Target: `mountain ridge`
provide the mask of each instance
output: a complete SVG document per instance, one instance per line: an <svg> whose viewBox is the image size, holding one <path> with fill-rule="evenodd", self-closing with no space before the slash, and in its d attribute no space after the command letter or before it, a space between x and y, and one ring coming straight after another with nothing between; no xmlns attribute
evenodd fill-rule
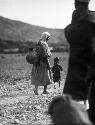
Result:
<svg viewBox="0 0 95 125"><path fill-rule="evenodd" d="M22 51L24 47L24 51L29 50L27 49L31 46L29 45L33 46L34 43L37 43L41 36L42 32L49 32L51 35L51 37L48 43L49 43L50 46L55 48L59 46L61 47L62 46L67 46L68 44L66 40L63 31L64 33L64 29L60 29L48 28L34 25L30 24L28 24L24 22L13 20L0 16L0 52L3 52L4 49L13 49L18 48Z"/></svg>
<svg viewBox="0 0 95 125"><path fill-rule="evenodd" d="M60 29L48 28L34 25L30 24L28 24L24 22L13 20L0 16L0 38L4 40L8 40L19 41L19 40L25 42L25 41L29 41L31 40L35 42L36 41L40 38L42 32L46 32L44 31L50 32L51 36L52 36L51 39L52 42L56 42L56 41L62 32L64 30Z"/></svg>

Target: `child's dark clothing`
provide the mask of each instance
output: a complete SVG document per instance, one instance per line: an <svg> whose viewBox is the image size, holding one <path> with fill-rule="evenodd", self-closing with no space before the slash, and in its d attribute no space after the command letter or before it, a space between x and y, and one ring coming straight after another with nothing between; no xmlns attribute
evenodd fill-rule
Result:
<svg viewBox="0 0 95 125"><path fill-rule="evenodd" d="M53 79L54 82L59 82L61 80L61 76L60 71L63 71L63 69L60 65L56 64L52 67Z"/></svg>

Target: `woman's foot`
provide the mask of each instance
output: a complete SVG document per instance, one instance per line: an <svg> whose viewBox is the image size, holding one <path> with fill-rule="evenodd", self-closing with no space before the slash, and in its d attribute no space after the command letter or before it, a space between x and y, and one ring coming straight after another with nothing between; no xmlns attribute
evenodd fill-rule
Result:
<svg viewBox="0 0 95 125"><path fill-rule="evenodd" d="M47 85L44 85L43 95L44 94L49 94L47 91Z"/></svg>
<svg viewBox="0 0 95 125"><path fill-rule="evenodd" d="M45 91L43 91L43 94L49 94L49 92Z"/></svg>
<svg viewBox="0 0 95 125"><path fill-rule="evenodd" d="M38 92L35 88L34 91L35 95L38 95Z"/></svg>
<svg viewBox="0 0 95 125"><path fill-rule="evenodd" d="M56 89L55 85L54 88L55 89Z"/></svg>
<svg viewBox="0 0 95 125"><path fill-rule="evenodd" d="M60 80L59 82L59 89L60 87Z"/></svg>

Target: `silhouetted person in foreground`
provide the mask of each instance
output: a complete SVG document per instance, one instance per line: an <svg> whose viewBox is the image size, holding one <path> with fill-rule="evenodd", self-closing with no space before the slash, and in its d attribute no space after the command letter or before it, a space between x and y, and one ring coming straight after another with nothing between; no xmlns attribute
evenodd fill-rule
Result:
<svg viewBox="0 0 95 125"><path fill-rule="evenodd" d="M90 0L75 0L75 10L72 15L72 19L71 24L66 27L64 31L65 35L67 39L70 44L70 50L69 63L67 75L64 88L63 93L68 94L70 94L74 100L75 99L77 101L83 101L85 104L85 102L88 98L88 92L90 84L87 83L85 79L86 79L89 65L90 65L93 53L93 49L92 40L95 35L95 19L94 12L89 11L88 7L89 3Z"/></svg>

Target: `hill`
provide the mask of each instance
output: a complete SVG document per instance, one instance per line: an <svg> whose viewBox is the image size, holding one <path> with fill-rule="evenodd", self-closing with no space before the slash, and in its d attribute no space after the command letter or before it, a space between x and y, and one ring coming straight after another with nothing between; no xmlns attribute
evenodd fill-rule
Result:
<svg viewBox="0 0 95 125"><path fill-rule="evenodd" d="M49 44L55 44L59 45L61 42L61 45L65 45L67 44L64 38L63 31L62 29L53 29L37 26L29 24L19 21L12 20L4 17L0 16L0 50L4 49L15 48L19 46L21 47L22 45L27 46L27 44L29 45L38 41L41 35L41 33L46 31L50 33L51 34L51 38L49 42ZM19 44L21 45L18 45Z"/></svg>

